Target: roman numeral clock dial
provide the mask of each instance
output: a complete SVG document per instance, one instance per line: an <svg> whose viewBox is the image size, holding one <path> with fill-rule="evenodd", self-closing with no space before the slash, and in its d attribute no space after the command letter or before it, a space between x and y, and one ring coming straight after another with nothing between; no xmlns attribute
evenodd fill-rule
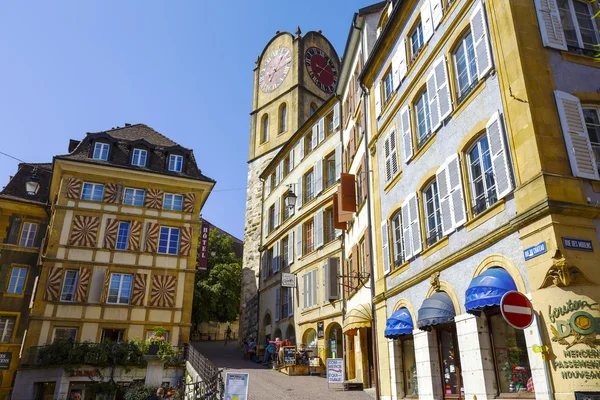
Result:
<svg viewBox="0 0 600 400"><path fill-rule="evenodd" d="M328 94L334 93L336 84L337 84L338 74L336 67L329 56L322 50L316 47L310 47L305 54L305 64L309 75L317 87Z"/></svg>
<svg viewBox="0 0 600 400"><path fill-rule="evenodd" d="M259 86L262 92L267 93L273 92L276 89L283 83L290 70L292 62L292 55L290 50L284 46L272 52L265 61L259 75Z"/></svg>

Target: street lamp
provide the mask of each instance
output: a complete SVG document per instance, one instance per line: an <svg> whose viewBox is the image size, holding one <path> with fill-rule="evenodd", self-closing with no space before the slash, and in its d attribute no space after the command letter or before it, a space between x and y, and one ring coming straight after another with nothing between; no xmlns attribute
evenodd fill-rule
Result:
<svg viewBox="0 0 600 400"><path fill-rule="evenodd" d="M29 178L25 183L27 195L35 195L39 191L40 185L40 180L37 174L37 169L34 169L31 176Z"/></svg>
<svg viewBox="0 0 600 400"><path fill-rule="evenodd" d="M296 203L297 197L296 195L292 190L291 184L289 188L289 189L284 199L285 205L290 210L294 208Z"/></svg>

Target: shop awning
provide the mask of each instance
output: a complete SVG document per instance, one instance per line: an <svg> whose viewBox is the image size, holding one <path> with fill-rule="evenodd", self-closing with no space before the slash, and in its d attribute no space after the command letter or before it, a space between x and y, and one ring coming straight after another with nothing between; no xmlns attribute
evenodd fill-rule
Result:
<svg viewBox="0 0 600 400"><path fill-rule="evenodd" d="M398 339L400 336L405 335L412 334L414 327L411 314L406 308L401 308L393 313L386 321L386 328L384 332L384 337L391 339Z"/></svg>
<svg viewBox="0 0 600 400"><path fill-rule="evenodd" d="M344 334L351 335L355 335L357 330L361 328L371 327L372 314L370 305L365 303L359 305L348 312L344 321L344 325L343 330Z"/></svg>
<svg viewBox="0 0 600 400"><path fill-rule="evenodd" d="M507 271L501 268L492 268L488 269L472 280L466 292L466 300L465 305L466 311L472 314L479 315L481 308L499 305L502 297L508 291L517 290L515 282Z"/></svg>
<svg viewBox="0 0 600 400"><path fill-rule="evenodd" d="M418 311L418 319L417 324L419 329L426 330L430 330L431 326L452 321L455 316L455 310L451 299L445 292L436 292L429 298L425 299L421 307Z"/></svg>

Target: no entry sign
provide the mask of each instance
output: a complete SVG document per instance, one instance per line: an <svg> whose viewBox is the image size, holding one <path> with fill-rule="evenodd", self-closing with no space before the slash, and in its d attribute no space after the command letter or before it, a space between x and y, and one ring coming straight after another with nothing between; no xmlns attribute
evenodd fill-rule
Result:
<svg viewBox="0 0 600 400"><path fill-rule="evenodd" d="M515 291L508 291L503 296L500 303L501 312L503 317L508 324L517 329L524 329L530 326L533 320L534 316L533 308L528 298L519 292Z"/></svg>

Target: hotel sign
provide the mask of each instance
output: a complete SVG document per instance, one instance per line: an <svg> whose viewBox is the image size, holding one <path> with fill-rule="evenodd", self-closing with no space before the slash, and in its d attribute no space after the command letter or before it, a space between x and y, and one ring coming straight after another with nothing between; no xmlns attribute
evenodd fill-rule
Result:
<svg viewBox="0 0 600 400"><path fill-rule="evenodd" d="M202 222L200 235L201 237L200 242L200 246L198 254L198 263L197 268L200 270L207 270L208 248L208 244L209 232L210 226L206 223Z"/></svg>

